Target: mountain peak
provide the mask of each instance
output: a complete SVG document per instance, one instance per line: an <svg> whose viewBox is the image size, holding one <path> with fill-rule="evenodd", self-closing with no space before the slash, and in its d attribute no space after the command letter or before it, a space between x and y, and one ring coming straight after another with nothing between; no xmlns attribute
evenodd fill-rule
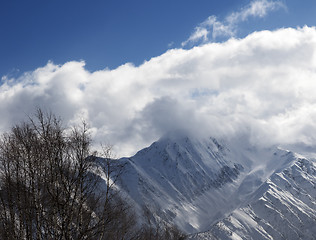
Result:
<svg viewBox="0 0 316 240"><path fill-rule="evenodd" d="M288 166L297 158L292 152L274 148L261 148L257 146L249 145L245 139L228 141L211 137L205 138L199 138L182 131L174 131L165 135L155 142L132 157L121 159L126 162L125 171L122 177L122 184L121 188L130 198L135 200L135 204L140 208L147 207L157 218L176 224L179 228L188 233L206 230L214 223L222 218L241 205L248 203L258 188L275 172Z"/></svg>

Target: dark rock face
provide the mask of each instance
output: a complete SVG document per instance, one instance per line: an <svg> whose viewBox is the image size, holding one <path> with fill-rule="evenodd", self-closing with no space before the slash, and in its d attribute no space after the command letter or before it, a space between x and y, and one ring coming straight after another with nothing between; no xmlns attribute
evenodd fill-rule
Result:
<svg viewBox="0 0 316 240"><path fill-rule="evenodd" d="M240 164L234 164L234 167L224 166L221 169L219 173L218 173L215 181L212 181L212 185L217 188L222 186L227 183L232 182L233 182L233 180L237 179L241 171L244 169L242 165Z"/></svg>

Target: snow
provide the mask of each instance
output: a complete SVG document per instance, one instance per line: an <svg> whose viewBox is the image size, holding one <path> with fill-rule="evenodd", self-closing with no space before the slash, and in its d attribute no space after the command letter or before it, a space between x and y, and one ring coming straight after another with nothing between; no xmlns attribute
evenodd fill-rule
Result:
<svg viewBox="0 0 316 240"><path fill-rule="evenodd" d="M180 229L190 235L190 239L315 239L316 233L316 171L315 160L311 159L276 146L264 147L251 145L246 138L232 139L197 138L176 132L166 135L150 146L140 151L133 157L119 159L124 165L124 169L117 187L121 189L121 194L133 204L141 220L146 209L152 212L157 222L164 221L174 224Z"/></svg>
<svg viewBox="0 0 316 240"><path fill-rule="evenodd" d="M311 160L305 159L301 156L288 167L279 172L280 168L268 178L255 194L257 198L253 198L249 204L234 210L229 216L223 219L211 227L209 232L216 236L220 236L220 239L229 239L231 234L234 233L247 239L315 239L316 233L316 203L315 199L316 173L316 168L315 163ZM205 233L194 235L190 239L208 239L207 237L203 238Z"/></svg>

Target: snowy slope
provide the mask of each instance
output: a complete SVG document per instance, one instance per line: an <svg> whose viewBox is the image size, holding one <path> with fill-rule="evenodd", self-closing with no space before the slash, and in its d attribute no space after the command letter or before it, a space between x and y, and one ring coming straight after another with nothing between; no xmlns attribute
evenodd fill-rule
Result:
<svg viewBox="0 0 316 240"><path fill-rule="evenodd" d="M157 218L176 224L179 228L187 233L193 233L208 230L211 225L224 218L235 210L248 203L265 181L275 172L290 166L297 158L294 154L277 148L268 148L259 149L251 145L244 139L225 141L212 138L201 139L173 133L162 138L147 148L140 151L133 157L120 160L125 163L125 167L120 184L120 188L127 198L135 204L137 211L140 215L147 209L154 213Z"/></svg>
<svg viewBox="0 0 316 240"><path fill-rule="evenodd" d="M316 239L316 164L311 160L300 158L290 166L285 169L277 171L263 184L258 189L253 195L252 198L248 204L235 210L227 217L212 226L210 231L198 234L192 236L191 239L287 239Z"/></svg>

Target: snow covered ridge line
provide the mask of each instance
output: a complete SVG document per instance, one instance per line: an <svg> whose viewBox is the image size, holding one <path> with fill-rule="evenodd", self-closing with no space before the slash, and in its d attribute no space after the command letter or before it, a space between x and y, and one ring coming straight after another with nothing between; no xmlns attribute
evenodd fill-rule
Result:
<svg viewBox="0 0 316 240"><path fill-rule="evenodd" d="M192 235L190 239L280 239L315 239L316 233L316 165L314 161L302 158L300 158L289 167L280 172L275 173L255 192L256 198L246 206L241 207L236 209L227 217L213 225L208 232Z"/></svg>
<svg viewBox="0 0 316 240"><path fill-rule="evenodd" d="M238 239L243 236L249 236L254 239L272 239L268 236L275 236L277 240L283 234L281 230L274 230L280 234L270 233L266 226L275 226L285 224L283 220L287 215L281 212L275 205L281 203L288 207L288 211L299 214L290 208L301 209L307 209L301 203L309 205L308 215L309 220L303 221L315 224L315 167L314 163L292 152L275 147L263 148L249 144L245 139L241 139L226 141L212 138L200 139L179 134L169 134L146 148L140 151L133 157L120 159L124 166L118 186L123 194L135 207L137 213L142 220L144 209L151 211L153 220L174 224L180 229L188 234L205 232L200 234L192 235L192 239L208 239L215 234L221 236L225 239L234 236ZM256 212L260 205L265 203L268 209L273 209L276 216L272 219L267 219ZM312 195L305 188L299 186L305 178L309 179ZM289 218L286 224L296 226L297 222L292 222ZM306 191L302 195L294 195L293 189L299 192ZM259 231L250 224L255 222L258 226ZM292 187L285 188L284 180ZM261 232L256 235L250 235L257 231ZM305 198L311 199L307 204ZM273 219L279 219L276 224ZM261 235L269 237L260 238ZM271 201L271 206L267 205Z"/></svg>

